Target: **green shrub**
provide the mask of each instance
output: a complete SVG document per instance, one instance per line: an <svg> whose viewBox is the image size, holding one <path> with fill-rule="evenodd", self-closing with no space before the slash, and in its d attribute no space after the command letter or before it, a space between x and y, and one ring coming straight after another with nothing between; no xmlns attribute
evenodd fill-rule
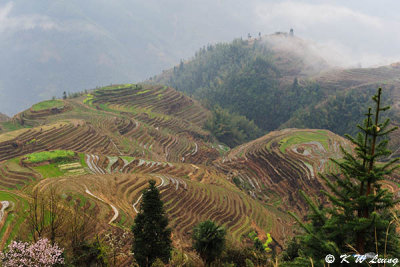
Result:
<svg viewBox="0 0 400 267"><path fill-rule="evenodd" d="M165 265L162 261L162 260L158 258L152 263L151 267L164 267Z"/></svg>
<svg viewBox="0 0 400 267"><path fill-rule="evenodd" d="M191 259L184 253L180 251L173 250L172 253L170 263L171 266L191 267L194 267L195 265Z"/></svg>
<svg viewBox="0 0 400 267"><path fill-rule="evenodd" d="M193 241L193 247L198 253L206 265L209 264L218 258L221 254L225 246L226 238L226 230L222 227L209 220L202 222L195 226L192 237Z"/></svg>
<svg viewBox="0 0 400 267"><path fill-rule="evenodd" d="M59 108L64 106L64 102L60 100L46 100L48 101L43 101L36 104L32 106L32 110L34 111L38 111L53 108Z"/></svg>
<svg viewBox="0 0 400 267"><path fill-rule="evenodd" d="M261 130L255 125L253 121L248 120L245 116L238 115L233 113L226 109L225 110L218 106L215 106L212 112L212 116L205 122L205 128L208 130L221 142L232 148L233 147L243 143L254 139L258 137L262 134Z"/></svg>
<svg viewBox="0 0 400 267"><path fill-rule="evenodd" d="M268 254L264 252L259 251L252 247L238 247L235 245L229 244L220 258L221 262L230 262L238 266L248 266L249 262L253 263L257 266L267 266L268 262Z"/></svg>
<svg viewBox="0 0 400 267"><path fill-rule="evenodd" d="M246 259L245 261L246 267L255 267L254 263L249 259Z"/></svg>
<svg viewBox="0 0 400 267"><path fill-rule="evenodd" d="M92 100L93 102L94 96L91 94L87 94L87 96L83 101L84 104L91 104Z"/></svg>
<svg viewBox="0 0 400 267"><path fill-rule="evenodd" d="M35 138L31 139L31 140L26 142L26 145L33 144L31 143L36 143L36 139Z"/></svg>
<svg viewBox="0 0 400 267"><path fill-rule="evenodd" d="M51 151L47 151L37 152L30 154L26 156L26 162L33 163L39 163L45 161L58 161L70 159L75 156L75 152L68 150L55 150Z"/></svg>
<svg viewBox="0 0 400 267"><path fill-rule="evenodd" d="M271 250L268 246L273 241L271 236L270 233L267 233L267 239L264 244L261 241L258 237L256 232L254 231L252 231L249 235L250 239L252 239L254 243L254 247L258 250L261 251L270 252Z"/></svg>
<svg viewBox="0 0 400 267"><path fill-rule="evenodd" d="M235 176L234 178L233 176L233 181L238 188L241 188L241 183L240 178L239 178Z"/></svg>

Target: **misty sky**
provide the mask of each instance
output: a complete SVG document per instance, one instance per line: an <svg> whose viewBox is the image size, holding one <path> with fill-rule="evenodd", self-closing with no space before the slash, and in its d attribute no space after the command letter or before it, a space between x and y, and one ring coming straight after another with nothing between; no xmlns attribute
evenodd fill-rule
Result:
<svg viewBox="0 0 400 267"><path fill-rule="evenodd" d="M255 36L259 33L267 34L279 31L287 31L293 27L296 36L312 41L326 59L331 63L342 66L373 66L400 61L400 36L398 32L400 21L397 11L400 10L400 2L396 1L355 0L351 1L318 1L196 0L141 0L16 0L12 1L1 0L0 7L0 110L10 115L20 111L38 101L61 95L62 91L78 91L112 83L135 82L143 80L177 64L179 60L191 57L198 48L209 43L231 40L238 37L246 37L248 32Z"/></svg>

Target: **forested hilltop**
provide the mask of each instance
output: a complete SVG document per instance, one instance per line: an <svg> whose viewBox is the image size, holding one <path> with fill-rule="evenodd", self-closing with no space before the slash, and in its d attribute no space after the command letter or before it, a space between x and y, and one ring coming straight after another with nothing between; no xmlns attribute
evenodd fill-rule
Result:
<svg viewBox="0 0 400 267"><path fill-rule="evenodd" d="M361 118L364 112L363 107L370 102L371 97L378 86L383 86L386 91L385 103L394 105L398 94L400 71L397 65L374 68L342 69L333 68L321 58L311 44L290 34L276 32L276 34L244 40L238 38L230 43L222 43L201 48L192 59L185 61L157 76L151 78L148 82L166 84L200 100L213 111L214 116L208 123L208 128L223 142L231 146L254 139L254 135L259 135L272 130L287 128L321 128L330 130L338 134L354 133L353 123ZM392 118L397 112L395 105Z"/></svg>

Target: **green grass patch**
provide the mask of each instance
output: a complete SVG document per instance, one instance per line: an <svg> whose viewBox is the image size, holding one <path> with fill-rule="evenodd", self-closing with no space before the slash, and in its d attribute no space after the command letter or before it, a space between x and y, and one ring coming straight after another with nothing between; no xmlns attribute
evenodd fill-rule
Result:
<svg viewBox="0 0 400 267"><path fill-rule="evenodd" d="M81 164L83 168L87 168L88 167L86 162L85 159L85 154L83 153L79 153L80 163Z"/></svg>
<svg viewBox="0 0 400 267"><path fill-rule="evenodd" d="M32 163L37 163L49 160L52 161L57 161L66 160L70 159L75 156L75 152L68 150L55 150L51 151L46 151L38 152L27 155L26 160L27 162Z"/></svg>
<svg viewBox="0 0 400 267"><path fill-rule="evenodd" d="M79 160L72 161L70 160L65 164L73 165L73 164L77 165L77 166L67 167L64 164L64 162L60 161L55 162L48 164L37 166L32 167L35 171L42 175L43 178L50 178L63 176L65 175L82 174L81 172L77 173L73 172L75 170L81 170L87 168L87 165L85 161L85 154L83 153L79 153ZM78 166L80 164L82 166Z"/></svg>
<svg viewBox="0 0 400 267"><path fill-rule="evenodd" d="M12 193L4 191L0 191L0 201L6 200L11 202L11 207L15 206L12 211L10 211L3 226L0 231L0 239L2 238L8 226L11 224L12 230L6 242L6 247L14 238L18 232L21 225L24 221L26 217L26 211L28 208L28 202L24 199Z"/></svg>
<svg viewBox="0 0 400 267"><path fill-rule="evenodd" d="M64 102L61 100L46 100L48 101L43 101L36 104L32 106L32 110L34 111L38 111L53 108L57 108L62 107L64 106Z"/></svg>
<svg viewBox="0 0 400 267"><path fill-rule="evenodd" d="M33 167L34 170L41 174L43 178L47 178L63 176L68 171L63 171L59 169L56 163L46 164L48 165L37 166Z"/></svg>
<svg viewBox="0 0 400 267"><path fill-rule="evenodd" d="M15 201L20 199L21 198L12 193L4 191L0 191L0 201L4 201L4 200L8 201L12 201L15 202Z"/></svg>
<svg viewBox="0 0 400 267"><path fill-rule="evenodd" d="M322 132L307 132L301 131L293 134L285 138L281 139L279 143L281 152L284 153L286 149L287 148L291 146L296 144L300 144L314 141L317 142L321 143L322 146L327 150L328 150L328 137L325 132L321 131Z"/></svg>
<svg viewBox="0 0 400 267"><path fill-rule="evenodd" d="M152 90L148 89L146 90L140 91L135 94L139 95L144 94Z"/></svg>
<svg viewBox="0 0 400 267"><path fill-rule="evenodd" d="M119 157L129 162L135 159L134 157L128 156L121 156Z"/></svg>
<svg viewBox="0 0 400 267"><path fill-rule="evenodd" d="M129 224L128 217L123 210L120 210L119 212L120 218L121 219L117 222L117 226L118 226L123 229L125 229L128 227L124 224L128 224L129 227Z"/></svg>
<svg viewBox="0 0 400 267"><path fill-rule="evenodd" d="M102 103L98 105L102 110L109 112L111 112L119 114L120 112L116 110L110 108L107 104Z"/></svg>
<svg viewBox="0 0 400 267"><path fill-rule="evenodd" d="M76 194L76 196L79 200L79 205L80 207L84 207L86 203L88 200L86 197L80 194Z"/></svg>
<svg viewBox="0 0 400 267"><path fill-rule="evenodd" d="M97 90L110 90L121 89L133 87L135 87L135 84L121 84L117 85L112 85L103 87ZM136 88L132 88L134 89Z"/></svg>
<svg viewBox="0 0 400 267"><path fill-rule="evenodd" d="M88 104L91 105L94 98L95 97L91 94L87 94L86 100L85 98L83 101L84 104Z"/></svg>
<svg viewBox="0 0 400 267"><path fill-rule="evenodd" d="M117 111L122 112L128 112L137 115L141 113L145 113L146 114L152 119L157 118L161 118L166 121L173 118L172 116L165 114L156 112L152 110L152 107L141 107L136 105L127 107L128 106L118 106L120 107L114 109L110 109L110 107L103 107L102 105L99 105L99 107L107 111L110 111L116 113ZM108 110L104 109L108 108Z"/></svg>
<svg viewBox="0 0 400 267"><path fill-rule="evenodd" d="M7 217L5 222L3 226L0 231L0 238L2 238L5 233L5 232L10 225L13 224L14 218L15 218L15 214L14 213L10 213Z"/></svg>
<svg viewBox="0 0 400 267"><path fill-rule="evenodd" d="M21 125L18 123L11 121L5 121L7 122L3 122L0 124L2 129L5 131L12 131L24 128L31 128L31 126L25 126Z"/></svg>

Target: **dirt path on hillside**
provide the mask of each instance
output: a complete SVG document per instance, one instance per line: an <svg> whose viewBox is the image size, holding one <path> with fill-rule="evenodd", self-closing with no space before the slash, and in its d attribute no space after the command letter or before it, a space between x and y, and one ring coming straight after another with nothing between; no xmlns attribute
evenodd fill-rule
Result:
<svg viewBox="0 0 400 267"><path fill-rule="evenodd" d="M105 201L99 197L90 192L86 186L85 187L85 192L91 196L109 205L110 205L110 206L114 212L114 215L109 222L109 224L111 224L118 218L119 214L119 212L117 208L113 205Z"/></svg>
<svg viewBox="0 0 400 267"><path fill-rule="evenodd" d="M113 144L120 156L121 154L122 156L122 153L116 145L114 141L113 142L112 138L110 138L111 143Z"/></svg>
<svg viewBox="0 0 400 267"><path fill-rule="evenodd" d="M2 209L1 207L0 214L0 220L1 222L4 216L5 210L9 205L10 204L9 201L1 201Z"/></svg>

